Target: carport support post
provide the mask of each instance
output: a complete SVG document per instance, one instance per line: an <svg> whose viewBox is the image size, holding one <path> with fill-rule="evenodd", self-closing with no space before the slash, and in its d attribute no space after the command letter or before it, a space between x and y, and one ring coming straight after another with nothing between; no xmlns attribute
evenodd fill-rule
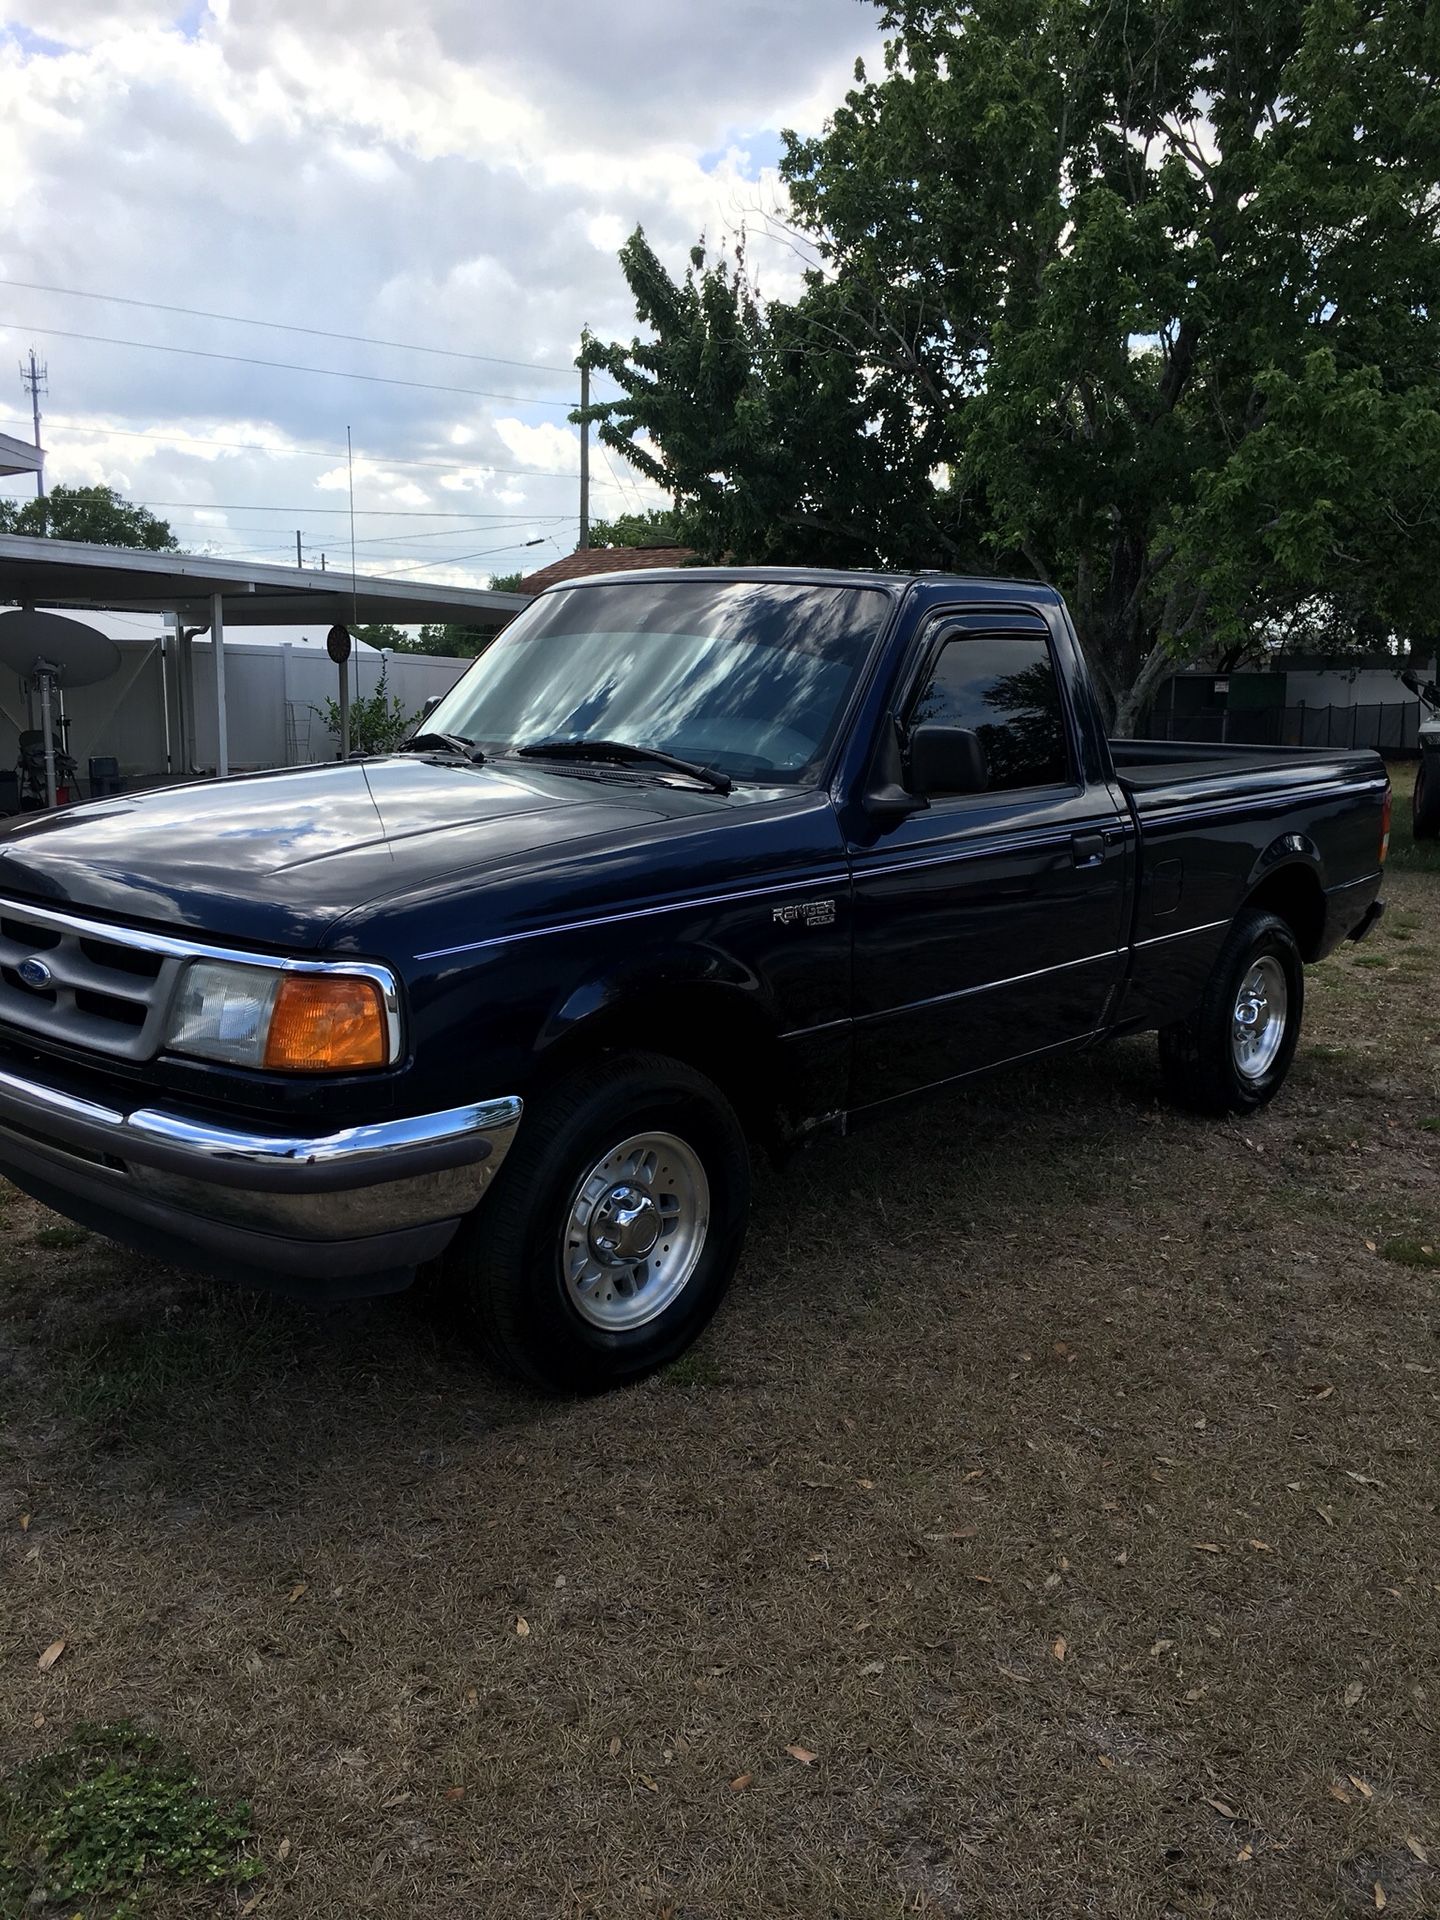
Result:
<svg viewBox="0 0 1440 1920"><path fill-rule="evenodd" d="M47 806L52 809L56 808L58 797L53 733L52 690L55 680L55 668L43 663L36 677L39 681L41 701L41 719L44 743L44 761L47 795Z"/></svg>
<svg viewBox="0 0 1440 1920"><path fill-rule="evenodd" d="M217 740L217 777L226 778L229 774L223 605L223 595L216 593L211 596L211 624L215 685Z"/></svg>

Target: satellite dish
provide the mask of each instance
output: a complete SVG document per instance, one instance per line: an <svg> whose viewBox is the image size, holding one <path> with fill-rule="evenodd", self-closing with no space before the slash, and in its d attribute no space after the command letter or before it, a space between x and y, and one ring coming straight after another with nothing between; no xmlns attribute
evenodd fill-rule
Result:
<svg viewBox="0 0 1440 1920"><path fill-rule="evenodd" d="M28 678L44 669L56 684L72 687L91 685L107 678L119 668L122 659L116 645L97 629L57 614L26 609L0 614L0 662Z"/></svg>
<svg viewBox="0 0 1440 1920"><path fill-rule="evenodd" d="M51 697L61 686L80 687L103 681L118 669L121 655L112 640L94 628L59 615L27 608L0 614L0 664L7 665L38 686L41 702L47 796L50 807L57 803L57 793Z"/></svg>

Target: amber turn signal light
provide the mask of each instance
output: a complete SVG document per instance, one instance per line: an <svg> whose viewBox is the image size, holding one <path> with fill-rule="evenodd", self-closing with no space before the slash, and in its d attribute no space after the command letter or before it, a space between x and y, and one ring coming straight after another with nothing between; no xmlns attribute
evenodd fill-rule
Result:
<svg viewBox="0 0 1440 1920"><path fill-rule="evenodd" d="M1392 816L1392 805L1393 799L1391 786L1387 778L1382 809L1381 831L1379 850L1379 863L1382 867L1387 859L1390 845Z"/></svg>
<svg viewBox="0 0 1440 1920"><path fill-rule="evenodd" d="M288 973L281 980L272 1009L263 1063L266 1069L311 1072L374 1068L387 1064L386 1025L379 987L368 979L320 974Z"/></svg>

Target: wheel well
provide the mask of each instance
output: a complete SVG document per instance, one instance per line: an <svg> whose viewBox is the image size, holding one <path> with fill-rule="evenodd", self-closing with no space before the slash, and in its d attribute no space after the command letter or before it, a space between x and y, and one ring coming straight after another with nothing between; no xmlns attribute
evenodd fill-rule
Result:
<svg viewBox="0 0 1440 1920"><path fill-rule="evenodd" d="M541 1075L548 1081L562 1076L601 1054L632 1050L669 1055L699 1070L722 1090L747 1128L769 1147L779 1135L779 1048L774 1028L763 1012L732 991L711 987L647 990L642 998L592 1015L553 1042L542 1057Z"/></svg>
<svg viewBox="0 0 1440 1920"><path fill-rule="evenodd" d="M1309 962L1318 956L1323 941L1326 918L1325 896L1317 876L1310 867L1292 865L1273 873L1256 887L1245 901L1245 906L1262 908L1276 914L1290 926L1304 959Z"/></svg>

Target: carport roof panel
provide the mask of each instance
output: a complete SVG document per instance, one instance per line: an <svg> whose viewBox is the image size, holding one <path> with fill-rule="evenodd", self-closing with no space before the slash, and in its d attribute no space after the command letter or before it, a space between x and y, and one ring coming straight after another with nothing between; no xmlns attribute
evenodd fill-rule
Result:
<svg viewBox="0 0 1440 1920"><path fill-rule="evenodd" d="M44 454L41 448L6 434L0 434L0 475L11 476L43 472Z"/></svg>
<svg viewBox="0 0 1440 1920"><path fill-rule="evenodd" d="M179 613L187 624L209 625L212 595L221 594L226 625L261 626L269 624L383 622L405 625L431 621L497 629L528 603L529 596L416 581L357 576L353 591L349 572L252 565L202 556L150 552L15 535L0 535L0 603L51 608Z"/></svg>

